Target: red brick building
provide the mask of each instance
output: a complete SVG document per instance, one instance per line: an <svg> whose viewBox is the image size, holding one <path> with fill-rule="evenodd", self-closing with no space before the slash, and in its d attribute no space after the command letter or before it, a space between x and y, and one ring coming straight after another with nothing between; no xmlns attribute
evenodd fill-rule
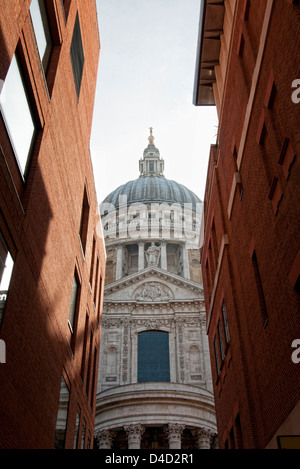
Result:
<svg viewBox="0 0 300 469"><path fill-rule="evenodd" d="M207 330L209 338L220 448L275 448L299 445L300 431L300 319L299 315L300 233L300 71L299 62L300 40L300 2L293 0L208 0L202 1L194 96L194 104L199 106L216 105L219 119L217 142L211 146L204 203L204 234L201 257L207 315Z"/></svg>
<svg viewBox="0 0 300 469"><path fill-rule="evenodd" d="M61 0L38 1L2 0L0 6L0 200L0 335L1 343L0 386L0 448L87 448L93 446L94 419L105 259L89 146L100 47L95 0Z"/></svg>

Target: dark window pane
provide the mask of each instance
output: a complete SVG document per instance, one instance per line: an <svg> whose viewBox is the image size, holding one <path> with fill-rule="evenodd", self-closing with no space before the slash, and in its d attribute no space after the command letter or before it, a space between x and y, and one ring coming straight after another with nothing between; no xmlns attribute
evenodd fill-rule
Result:
<svg viewBox="0 0 300 469"><path fill-rule="evenodd" d="M227 317L227 313L225 304L223 301L222 307L222 311L224 326L226 342L228 343L230 340L229 330Z"/></svg>
<svg viewBox="0 0 300 469"><path fill-rule="evenodd" d="M84 256L85 252L87 239L88 228L89 210L89 206L86 192L85 190L82 206L81 219L80 224L80 228L79 232L82 250Z"/></svg>
<svg viewBox="0 0 300 469"><path fill-rule="evenodd" d="M66 430L67 424L69 404L69 390L63 377L61 383L60 393L59 400L57 418L56 425L55 438L54 449L64 449L65 445Z"/></svg>
<svg viewBox="0 0 300 469"><path fill-rule="evenodd" d="M77 95L79 98L82 77L84 61L84 55L81 34L78 14L77 12L74 28L72 40L71 47L70 51L74 78Z"/></svg>
<svg viewBox="0 0 300 469"><path fill-rule="evenodd" d="M75 276L74 275L73 282L72 291L70 307L69 314L69 323L72 329L72 333L73 332L74 322L75 315L77 302L77 296L78 286L77 281Z"/></svg>
<svg viewBox="0 0 300 469"><path fill-rule="evenodd" d="M170 380L169 347L169 335L167 332L157 331L146 331L148 332L143 332L138 335L138 382L169 382Z"/></svg>
<svg viewBox="0 0 300 469"><path fill-rule="evenodd" d="M217 341L217 339L215 336L214 341L214 345L215 359L217 371L218 376L220 373L220 368L219 353Z"/></svg>

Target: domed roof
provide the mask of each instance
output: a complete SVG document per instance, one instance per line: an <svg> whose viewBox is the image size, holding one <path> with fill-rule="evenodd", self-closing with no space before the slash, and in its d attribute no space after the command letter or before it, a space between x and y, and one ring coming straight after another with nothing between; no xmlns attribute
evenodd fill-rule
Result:
<svg viewBox="0 0 300 469"><path fill-rule="evenodd" d="M121 201L120 196L126 196L127 198L126 202L128 206L134 203L141 203L145 204L156 203L167 203L169 204L178 203L182 205L187 203L192 204L192 207L195 211L197 203L201 203L201 200L191 191L183 185L178 183L175 181L166 179L164 176L160 177L154 176L144 176L128 182L120 186L107 196L102 203L108 203L113 205L115 209L118 209Z"/></svg>
<svg viewBox="0 0 300 469"><path fill-rule="evenodd" d="M191 191L183 185L171 180L166 179L163 174L164 162L160 157L159 151L154 144L154 138L152 134L152 127L150 127L149 143L143 154L143 158L139 162L140 174L139 178L130 181L120 186L108 195L102 203L102 207L105 204L110 204L117 210L120 204L126 204L128 206L134 203L150 204L153 203L163 203L172 204L176 203L182 206L185 204L192 204L192 209L196 211L196 205L202 201ZM122 200L122 196L127 198ZM108 206L107 211L110 211Z"/></svg>

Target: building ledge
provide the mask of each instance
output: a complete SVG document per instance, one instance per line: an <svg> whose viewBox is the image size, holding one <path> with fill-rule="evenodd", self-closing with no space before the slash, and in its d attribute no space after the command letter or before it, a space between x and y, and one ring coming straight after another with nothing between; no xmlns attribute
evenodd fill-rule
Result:
<svg viewBox="0 0 300 469"><path fill-rule="evenodd" d="M112 388L97 394L97 403L95 425L95 430L103 430L121 427L134 422L139 422L149 425L160 425L172 422L184 422L185 425L193 427L198 425L200 421L205 421L207 426L216 432L216 428L213 393L206 389L191 385L176 383L135 383Z"/></svg>
<svg viewBox="0 0 300 469"><path fill-rule="evenodd" d="M215 66L219 64L219 58L221 43L221 36L223 33L223 27L225 11L224 0L203 0L200 9L200 17L197 52L197 58L195 74L193 102L194 105L199 106L203 105L207 106L216 105L213 90L213 85L216 81Z"/></svg>

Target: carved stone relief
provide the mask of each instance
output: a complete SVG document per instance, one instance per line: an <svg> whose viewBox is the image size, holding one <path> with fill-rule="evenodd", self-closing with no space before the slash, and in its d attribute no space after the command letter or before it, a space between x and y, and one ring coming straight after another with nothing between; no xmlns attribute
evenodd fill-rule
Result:
<svg viewBox="0 0 300 469"><path fill-rule="evenodd" d="M167 287L163 284L159 282L149 282L142 285L135 291L133 295L133 299L140 301L166 301L173 298L173 295L171 289Z"/></svg>

